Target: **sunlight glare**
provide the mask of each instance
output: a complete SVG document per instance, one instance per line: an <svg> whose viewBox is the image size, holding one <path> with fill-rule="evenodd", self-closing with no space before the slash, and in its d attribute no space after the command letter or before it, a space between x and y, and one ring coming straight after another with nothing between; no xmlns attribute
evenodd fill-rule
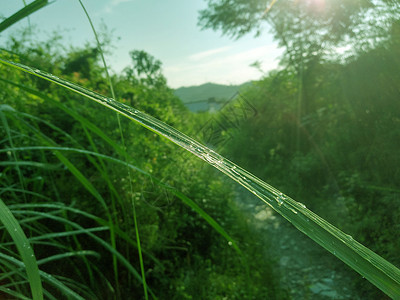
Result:
<svg viewBox="0 0 400 300"><path fill-rule="evenodd" d="M325 11L326 5L326 0L308 0L307 3L310 10L317 13L321 13Z"/></svg>

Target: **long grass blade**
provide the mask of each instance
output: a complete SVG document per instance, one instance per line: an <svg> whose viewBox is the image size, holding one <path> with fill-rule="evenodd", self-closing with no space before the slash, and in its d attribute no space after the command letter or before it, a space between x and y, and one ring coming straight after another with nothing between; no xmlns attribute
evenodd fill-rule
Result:
<svg viewBox="0 0 400 300"><path fill-rule="evenodd" d="M128 167L130 171L131 169L149 177L154 182L162 186L168 190L197 213L228 241L229 244L240 254L242 254L237 244L215 220L203 210L191 199L174 188L164 183L149 173L133 165L112 157L103 155L95 152L75 148L57 147L24 147L22 148L15 148L16 151L21 150L33 150L37 149L48 150L53 150L70 151L92 155L98 157L118 163ZM86 119L82 117L77 113L58 102L48 97L40 92L27 87L2 78L0 80L16 86L44 99L51 102L66 112L86 126L110 145L123 157L127 157L126 151L117 144L115 143L97 127ZM0 150L1 152L6 150Z"/></svg>
<svg viewBox="0 0 400 300"><path fill-rule="evenodd" d="M109 222L99 217L82 210L66 205L62 203L56 203L38 203L18 204L14 204L9 206L10 209L43 209L43 208L60 210L65 211L69 211L76 214L86 217L94 221L103 226L109 227L110 226ZM113 224L116 234L131 245L135 247L137 246L135 242L131 239L129 235L119 228L117 224ZM153 256L149 252L144 251L144 253L160 267L164 267L163 266L160 261L159 261ZM22 223L30 218L23 218L25 219L19 223Z"/></svg>
<svg viewBox="0 0 400 300"><path fill-rule="evenodd" d="M224 237L233 248L241 255L241 251L236 243L222 227L209 215L202 209L191 199L179 191L172 187L164 183L149 173L131 164L128 164L124 161L117 159L113 157L101 154L96 152L85 150L73 148L63 147L55 147L35 146L30 147L20 147L0 149L0 153L5 152L12 150L14 151L33 150L53 150L79 153L92 155L112 162L126 166L132 170L140 173L147 176L157 184L161 185L161 186L169 191L174 195L180 199L197 213L206 221L210 224L211 227Z"/></svg>
<svg viewBox="0 0 400 300"><path fill-rule="evenodd" d="M136 171L150 178L154 182L162 186L169 191L196 212L227 240L237 252L238 254L242 254L237 244L215 220L203 210L192 200L174 188L166 184L149 173L133 165L112 157L103 155L99 153L75 148L57 147L24 147L22 148L15 148L15 150L32 149L30 150L39 149L44 149L66 151L72 151L95 156L127 166L131 170ZM1 78L0 79L1 80L24 90L50 102L80 122L94 133L101 138L111 146L112 146L117 153L123 157L127 157L127 152L106 135L102 130L92 123L64 105L58 102L38 91L20 84ZM13 110L10 106L8 110L13 111ZM119 235L124 234L120 231Z"/></svg>
<svg viewBox="0 0 400 300"><path fill-rule="evenodd" d="M113 255L115 255L122 265L126 267L126 268L139 282L143 284L142 278L136 270L126 258L116 249L111 245L101 238L92 233L88 230L86 230L86 234L91 238L97 242ZM43 216L49 219L62 223L67 224L74 228L78 230L85 230L84 228L75 222L69 220L61 217L52 215L48 213L46 213L30 210L13 210L14 214L33 215L39 216ZM148 289L149 293L156 299L157 298L153 292L149 287Z"/></svg>
<svg viewBox="0 0 400 300"><path fill-rule="evenodd" d="M0 32L4 31L6 29L22 19L29 16L30 15L48 4L48 0L36 0L23 8L17 12L0 23Z"/></svg>
<svg viewBox="0 0 400 300"><path fill-rule="evenodd" d="M9 143L12 148L13 146L13 140L10 129L8 124L7 119L4 114L0 108L0 118L3 124L3 126L5 129L8 140ZM21 184L21 188L25 189L25 181L20 168L19 165L15 165L20 183ZM11 151L14 162L17 162L18 160L17 156L15 152ZM24 193L23 196L26 203L26 196Z"/></svg>
<svg viewBox="0 0 400 300"><path fill-rule="evenodd" d="M0 291L13 297L13 299L29 300L31 299L27 297L22 294L12 290L13 289L7 288L9 287L0 286Z"/></svg>
<svg viewBox="0 0 400 300"><path fill-rule="evenodd" d="M54 286L56 287L66 295L72 298L73 299L80 300L84 300L84 299L57 279L53 276L43 271L39 271L41 277L46 281L50 283ZM15 258L4 254L0 252L0 257L5 259L9 261L15 265L17 267L23 268L24 266L23 262L22 262Z"/></svg>
<svg viewBox="0 0 400 300"><path fill-rule="evenodd" d="M298 229L359 273L389 296L395 298L400 296L400 270L393 265L334 226L305 207L305 205L292 199L237 165L196 141L157 119L113 99L106 97L45 72L16 63L0 59L2 63L57 84L76 93L80 94L109 108L118 112L154 132L164 137L190 152L222 172L254 194L289 221Z"/></svg>
<svg viewBox="0 0 400 300"><path fill-rule="evenodd" d="M38 265L32 248L29 241L26 236L18 222L4 202L0 198L0 221L2 222L12 238L21 256L27 275L31 289L32 297L35 300L42 300L43 296L42 283L40 278Z"/></svg>
<svg viewBox="0 0 400 300"><path fill-rule="evenodd" d="M141 274L143 279L143 286L145 299L147 300L148 298L147 286L142 253L140 237L137 219L136 207L135 203L135 199L133 195L132 176L130 168L127 165L127 169L129 180L129 187L130 191L134 223L138 254L140 263L141 270ZM116 99L113 86L108 70L108 69L102 48L96 31L92 21L82 1L78 0L89 22L96 40L97 44L99 50L106 74L106 77L109 83L112 98ZM120 114L116 114L123 148L126 149L125 141L121 125ZM115 275L117 280L116 262L114 263ZM125 160L128 164L128 156L129 155L125 154Z"/></svg>
<svg viewBox="0 0 400 300"><path fill-rule="evenodd" d="M38 261L38 263L39 265L44 264L51 262L53 262L57 260L61 260L67 258L75 256L86 256L90 255L91 256L95 256L96 258L100 258L100 254L94 251L88 250L83 250L79 251L67 252L47 257Z"/></svg>
<svg viewBox="0 0 400 300"><path fill-rule="evenodd" d="M143 280L143 286L145 298L147 300L148 298L147 287L144 269L144 264L142 256L141 244L136 214L135 200L133 196L132 178L129 167L127 168L129 180L129 185L132 205L135 231L137 242L137 247L141 269L141 272ZM111 91L111 95L115 100L115 95L113 85L109 74L108 69L102 48L96 31L92 21L89 14L81 0L78 0L88 20L97 43L97 46L99 50L106 74L106 77L109 83L110 91ZM121 139L122 145L124 149L126 149L125 144L120 118L120 114L116 113ZM118 284L118 268L115 257L113 257L114 272L115 276L115 280ZM128 157L129 156L125 155L125 161L128 162ZM114 231L112 229L111 234L114 235Z"/></svg>

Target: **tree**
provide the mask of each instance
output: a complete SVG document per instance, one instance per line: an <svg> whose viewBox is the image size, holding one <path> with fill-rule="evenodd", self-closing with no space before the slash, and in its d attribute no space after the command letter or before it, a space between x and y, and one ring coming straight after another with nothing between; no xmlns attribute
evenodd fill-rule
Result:
<svg viewBox="0 0 400 300"><path fill-rule="evenodd" d="M100 54L97 48L94 47L92 48L88 46L82 49L78 49L69 53L65 63L64 70L65 74L69 74L77 72L84 78L88 79L92 79L92 72L99 72L95 68L96 62Z"/></svg>
<svg viewBox="0 0 400 300"><path fill-rule="evenodd" d="M165 84L166 80L162 74L162 70L161 68L162 64L160 60L154 58L153 56L142 50L136 50L129 52L133 63L133 67L125 69L126 74L129 79L134 79L138 80L142 83L150 85L159 85Z"/></svg>
<svg viewBox="0 0 400 300"><path fill-rule="evenodd" d="M214 30L221 30L223 34L236 38L252 32L257 36L261 34L265 24L267 24L281 47L285 47L287 57L292 64L299 60L299 52L303 53L303 57L329 50L334 46L338 46L342 43L359 43L361 34L364 40L368 35L371 39L378 34L378 29L389 29L386 20L397 18L396 11L398 12L399 5L396 1L380 0L376 1L368 0L349 0L345 1L335 0L273 0L269 1L263 0L207 0L208 8L200 11L199 24L203 29L210 28ZM383 36L385 32L381 31L379 35Z"/></svg>
<svg viewBox="0 0 400 300"><path fill-rule="evenodd" d="M354 49L364 48L375 43L386 36L388 28L385 21L396 16L394 8L399 6L394 1L350 0L345 1L333 0L207 0L208 8L200 11L199 24L203 29L208 28L215 30L221 30L223 34L236 38L252 32L257 36L262 32L264 25L268 26L279 46L285 49L281 62L288 70L296 75L297 85L297 114L298 122L302 127L302 119L315 110L316 94L321 81L320 75L321 65L335 54L338 47L351 44ZM375 21L371 22L370 16L381 16Z"/></svg>

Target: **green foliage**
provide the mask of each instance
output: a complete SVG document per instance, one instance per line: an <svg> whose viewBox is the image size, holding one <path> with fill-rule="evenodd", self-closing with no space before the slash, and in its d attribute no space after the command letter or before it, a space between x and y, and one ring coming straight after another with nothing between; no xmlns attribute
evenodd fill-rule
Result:
<svg viewBox="0 0 400 300"><path fill-rule="evenodd" d="M1 96L5 104L1 107L11 132L2 142L0 173L3 179L0 186L3 202L14 207L23 207L22 211L13 211L27 221L28 239L33 245L39 264L45 297L58 299L64 295L71 298L126 298L134 294L143 296L142 278L138 272L137 245L132 217L131 196L136 200L137 224L140 228L144 267L151 297L161 296L169 298L195 297L199 285L211 281L216 276L222 278L213 290L214 295L225 294L227 275L222 271L228 269L236 284L229 287L229 294L247 295L260 293L272 295L280 289L261 288L262 282L248 282L246 253L240 252L237 240L246 241L250 238L237 226L227 227L225 219L229 219L231 224L243 217L235 214L233 201L229 210L226 206L227 196L223 182L205 172L201 179L194 180L184 176L170 176L175 168L185 170L186 161L180 159L181 152L173 151L171 145L162 142L154 135L121 119L121 127L124 133L126 148L120 145L117 121L109 111L66 91L20 74L12 73L9 77L1 68ZM193 126L183 105L161 79L155 84L122 76L115 76L111 79L122 102L131 103L178 127ZM107 81L98 65L96 49L90 44L81 49L76 49L48 60L49 69L84 86L106 93ZM40 65L46 68L45 51L38 57L33 50L41 46L31 42L14 48L19 54L2 53L2 57L18 61L23 57L27 61L39 59ZM205 265L207 261L214 264L202 277L187 281L181 281L185 273L194 273L196 267ZM256 266L261 274L266 274L271 286L276 284L267 260ZM11 289L1 291L12 295L18 287L15 276L12 272L4 278ZM134 175L130 179L123 166L125 157ZM14 162L8 154L9 150L16 154ZM27 204L21 204L19 194L23 195ZM183 190L185 194L171 187L171 183ZM4 121L0 129L2 136L6 128ZM21 289L19 295L26 295L26 289ZM42 201L58 202L52 206ZM208 201L219 205L202 205ZM204 239L209 247L204 250ZM128 188L131 180L133 189ZM3 269L11 266L5 263ZM82 69L81 62L87 67Z"/></svg>
<svg viewBox="0 0 400 300"><path fill-rule="evenodd" d="M400 107L398 103L398 86L400 82L398 71L400 65L398 35L391 35L391 38L379 44L372 50L365 51L343 63L338 63L334 61L320 62L312 72L313 81L302 81L308 92L308 107L299 118L297 97L301 89L296 83L297 79L296 73L285 70L274 72L244 92L244 96L252 101L259 113L256 117L250 119L233 133L235 138L230 139L224 150L233 159L262 178L266 178L272 184L304 200L305 204L322 216L330 220L398 267L400 263L397 253L399 237L398 225L400 221L397 211L394 207L398 205L399 159L398 153L400 137L399 124ZM376 298L384 296L360 279L357 285L363 298ZM398 24L393 22L391 32L397 32ZM245 142L247 147L243 149Z"/></svg>
<svg viewBox="0 0 400 300"><path fill-rule="evenodd" d="M32 296L33 299L43 299L43 295L42 286L40 279L39 271L37 263L30 243L23 231L20 225L4 202L0 198L0 219L7 231L9 233L16 245L19 253L22 259L23 263L26 267L26 271L28 279L30 284Z"/></svg>
<svg viewBox="0 0 400 300"><path fill-rule="evenodd" d="M133 66L130 68L126 68L125 71L128 80L132 82L136 82L138 81L144 85L155 86L159 87L165 85L166 81L165 77L162 75L161 70L162 63L146 52L142 50L135 50L130 52L130 56L132 60Z"/></svg>
<svg viewBox="0 0 400 300"><path fill-rule="evenodd" d="M199 24L203 29L208 28L220 31L224 34L238 38L248 33L254 32L258 36L267 24L281 46L285 48L286 56L292 63L299 62L301 56L307 59L330 51L332 46L337 46L344 41L358 44L365 43L377 38L376 34L383 38L388 29L387 25L396 18L396 10L399 4L394 1L361 1L355 0L347 1L345 6L341 1L276 1L254 0L250 1L240 0L207 0L208 7L200 11L199 18ZM375 16L378 23L372 24L366 15Z"/></svg>
<svg viewBox="0 0 400 300"><path fill-rule="evenodd" d="M344 233L311 211L303 204L295 201L268 184L262 181L247 171L218 154L164 123L152 117L130 107L122 104L113 99L105 97L49 74L39 70L33 70L29 67L2 60L3 63L58 84L105 106L112 109L158 134L172 141L176 144L199 157L256 195L292 223L295 227L350 266L391 297L397 296L400 292L400 270L372 251L354 240L351 236ZM134 210L135 227L137 228L136 214ZM203 212L199 213L204 216Z"/></svg>

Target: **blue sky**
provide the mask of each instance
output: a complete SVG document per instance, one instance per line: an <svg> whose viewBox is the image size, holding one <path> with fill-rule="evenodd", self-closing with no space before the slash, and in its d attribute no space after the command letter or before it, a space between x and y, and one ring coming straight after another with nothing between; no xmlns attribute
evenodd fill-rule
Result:
<svg viewBox="0 0 400 300"><path fill-rule="evenodd" d="M130 64L129 51L136 49L145 50L163 62L163 72L167 78L169 85L174 88L211 82L223 84L236 84L262 77L261 73L249 65L257 60L262 61L264 71L276 68L281 52L272 40L267 28L260 37L255 38L250 34L238 40L234 40L211 30L201 30L197 25L198 11L206 7L206 2L202 0L83 0L97 30L103 22L113 33L113 46L112 55L106 57L108 65L117 73ZM36 25L40 32L39 37L43 38L51 32L56 30L63 33L66 44L82 45L87 41L94 41L93 33L78 0L57 0L30 17L30 23ZM19 9L23 7L23 0L1 0L0 16L8 17ZM9 28L0 38L1 45L6 35L14 35L21 26L27 26L28 21L24 20Z"/></svg>

